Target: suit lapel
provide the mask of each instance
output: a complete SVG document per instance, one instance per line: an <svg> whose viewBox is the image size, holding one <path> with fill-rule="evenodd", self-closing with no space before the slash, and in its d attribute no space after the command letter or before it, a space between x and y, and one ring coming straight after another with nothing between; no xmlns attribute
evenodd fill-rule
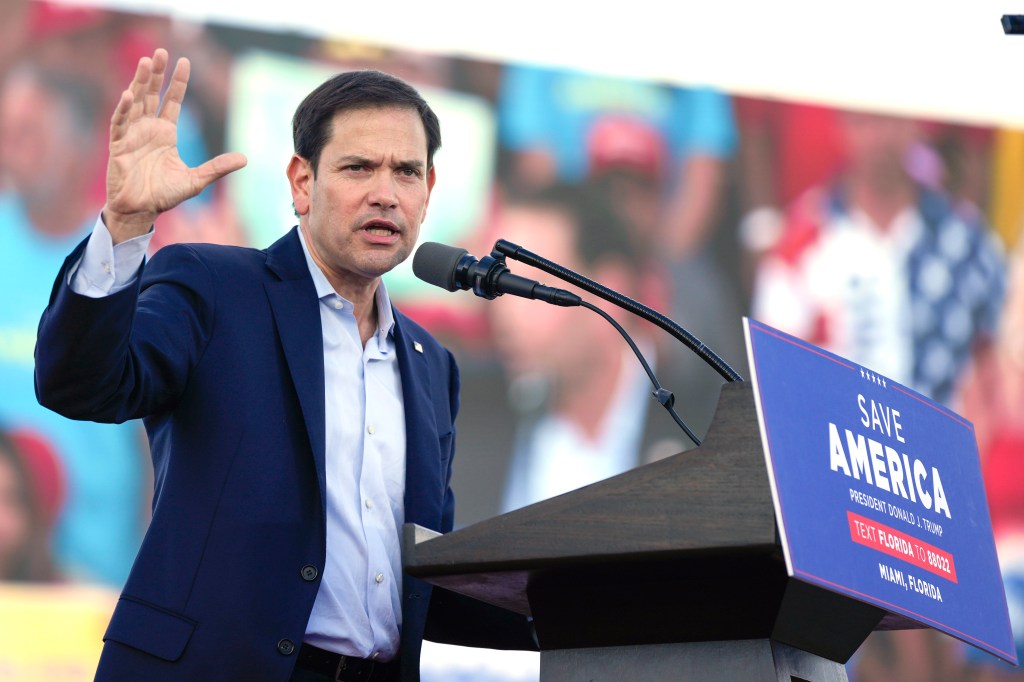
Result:
<svg viewBox="0 0 1024 682"><path fill-rule="evenodd" d="M432 528L437 528L441 518L441 502L445 484L442 474L437 425L434 410L428 360L423 350L423 342L407 332L409 326L401 324L402 314L395 310L395 335L404 401L406 428L406 469L405 512L406 522L415 523Z"/></svg>
<svg viewBox="0 0 1024 682"><path fill-rule="evenodd" d="M298 398L313 453L322 502L326 500L325 453L325 384L323 358L323 341L318 299L304 256L296 227L268 249L267 267L277 276L264 284L289 370Z"/></svg>

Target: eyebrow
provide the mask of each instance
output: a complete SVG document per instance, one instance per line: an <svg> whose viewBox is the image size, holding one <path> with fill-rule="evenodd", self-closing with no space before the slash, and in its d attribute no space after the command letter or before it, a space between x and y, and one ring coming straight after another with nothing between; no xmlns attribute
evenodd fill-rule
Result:
<svg viewBox="0 0 1024 682"><path fill-rule="evenodd" d="M351 164L364 165L373 167L379 164L366 157L358 155L347 155L338 158L334 161L338 166L342 166ZM397 167L410 168L420 170L424 169L426 165L424 161L418 160L405 160L398 162Z"/></svg>

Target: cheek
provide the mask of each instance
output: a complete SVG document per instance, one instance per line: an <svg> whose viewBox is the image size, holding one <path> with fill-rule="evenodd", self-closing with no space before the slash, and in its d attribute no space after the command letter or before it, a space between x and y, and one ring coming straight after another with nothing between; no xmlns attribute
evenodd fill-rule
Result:
<svg viewBox="0 0 1024 682"><path fill-rule="evenodd" d="M407 207L406 211L411 222L421 223L427 213L429 194L424 186L417 186L414 188L410 187L403 197L403 204Z"/></svg>

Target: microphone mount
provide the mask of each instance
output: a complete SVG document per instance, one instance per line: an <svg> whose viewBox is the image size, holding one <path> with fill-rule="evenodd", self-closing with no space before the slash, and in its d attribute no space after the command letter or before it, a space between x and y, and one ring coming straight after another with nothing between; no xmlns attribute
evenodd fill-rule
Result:
<svg viewBox="0 0 1024 682"><path fill-rule="evenodd" d="M549 287L532 280L512 274L505 263L505 256L499 253L493 253L478 260L468 253L464 253L456 262L445 285L449 291L464 290L472 290L475 295L490 300L505 294L543 301L553 305L565 307L580 306L582 301L580 297L566 290Z"/></svg>
<svg viewBox="0 0 1024 682"><path fill-rule="evenodd" d="M478 262L468 254L460 259L455 268L455 281L467 281L474 294L485 299L492 300L503 293L498 289L497 281L499 277L509 271L504 256L498 253L497 258L492 252L492 255L482 257Z"/></svg>

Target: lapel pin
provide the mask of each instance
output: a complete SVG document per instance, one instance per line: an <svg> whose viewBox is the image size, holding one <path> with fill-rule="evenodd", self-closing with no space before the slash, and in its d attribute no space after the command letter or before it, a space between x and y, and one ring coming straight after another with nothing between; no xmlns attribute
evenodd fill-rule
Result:
<svg viewBox="0 0 1024 682"><path fill-rule="evenodd" d="M416 341L414 341L413 346L416 352L423 353L423 347L420 342Z"/></svg>

